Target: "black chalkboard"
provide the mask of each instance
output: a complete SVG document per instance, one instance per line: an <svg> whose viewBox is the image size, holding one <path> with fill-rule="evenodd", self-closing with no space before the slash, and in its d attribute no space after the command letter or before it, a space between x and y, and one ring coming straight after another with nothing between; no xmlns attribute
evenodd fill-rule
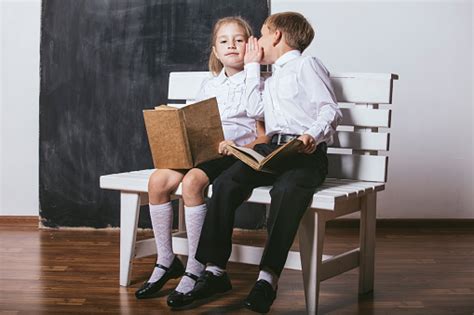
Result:
<svg viewBox="0 0 474 315"><path fill-rule="evenodd" d="M239 15L247 19L257 32L268 14L267 0L229 0L225 1L179 0L156 1L136 0L44 0L42 6L41 41L40 138L40 214L43 225L49 227L114 227L120 225L119 202L119 193L101 190L99 186L99 175L151 168L152 163L143 122L142 110L167 101L168 76L170 71L207 70L211 27L218 18L231 15ZM259 207L240 211L236 219L237 225L241 224L245 227L256 227L262 224L263 209ZM143 227L149 227L149 219L147 207L142 208L139 225Z"/></svg>

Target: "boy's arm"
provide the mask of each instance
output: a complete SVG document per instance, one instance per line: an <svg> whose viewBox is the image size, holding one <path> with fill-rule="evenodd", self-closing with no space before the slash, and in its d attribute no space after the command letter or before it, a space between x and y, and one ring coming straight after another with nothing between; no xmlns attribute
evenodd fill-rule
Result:
<svg viewBox="0 0 474 315"><path fill-rule="evenodd" d="M317 145L322 142L330 143L338 125L342 119L342 114L339 108L332 88L327 70L313 58L307 58L302 64L300 71L300 78L302 87L310 98L311 104L316 104L320 110L316 114L315 120L311 127L306 131L304 133L312 136L315 140Z"/></svg>
<svg viewBox="0 0 474 315"><path fill-rule="evenodd" d="M260 76L260 64L256 63L252 63L245 65L246 79L245 86L246 84L245 93L246 111L248 116L255 119L263 119L264 115L263 96L264 83Z"/></svg>
<svg viewBox="0 0 474 315"><path fill-rule="evenodd" d="M263 95L264 83L260 75L260 62L262 58L262 50L259 46L256 38L252 36L246 45L246 51L244 60L245 64L246 84L245 97L247 116L257 119L263 119L264 115L263 114Z"/></svg>

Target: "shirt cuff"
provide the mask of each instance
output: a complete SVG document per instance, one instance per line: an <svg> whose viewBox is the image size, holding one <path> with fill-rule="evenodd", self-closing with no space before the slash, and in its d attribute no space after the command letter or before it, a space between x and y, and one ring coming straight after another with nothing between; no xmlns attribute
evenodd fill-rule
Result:
<svg viewBox="0 0 474 315"><path fill-rule="evenodd" d="M322 142L324 142L323 131L318 127L314 128L309 129L303 133L311 136L314 138L316 145L317 145Z"/></svg>
<svg viewBox="0 0 474 315"><path fill-rule="evenodd" d="M255 62L244 65L244 69L246 70L246 74L247 78L259 78L260 76L260 64L256 62Z"/></svg>

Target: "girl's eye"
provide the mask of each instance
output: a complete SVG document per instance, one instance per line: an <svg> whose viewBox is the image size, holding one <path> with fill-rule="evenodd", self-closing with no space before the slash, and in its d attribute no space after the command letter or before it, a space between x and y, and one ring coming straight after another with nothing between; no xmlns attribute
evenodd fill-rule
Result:
<svg viewBox="0 0 474 315"><path fill-rule="evenodd" d="M222 44L224 44L228 41L224 40L219 42Z"/></svg>
<svg viewBox="0 0 474 315"><path fill-rule="evenodd" d="M239 39L238 38L237 42L241 43L245 41L241 39Z"/></svg>

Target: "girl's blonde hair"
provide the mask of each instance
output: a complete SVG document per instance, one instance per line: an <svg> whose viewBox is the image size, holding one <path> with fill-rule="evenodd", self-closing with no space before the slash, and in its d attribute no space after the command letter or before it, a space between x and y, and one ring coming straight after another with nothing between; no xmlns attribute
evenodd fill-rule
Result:
<svg viewBox="0 0 474 315"><path fill-rule="evenodd" d="M218 20L215 24L213 28L211 40L211 46L210 44L211 50L209 60L209 69L216 77L220 73L223 68L222 62L218 60L213 51L212 48L215 45L217 34L221 26L231 23L235 23L239 26L244 30L244 35L247 42L249 37L253 35L252 30L248 22L239 16L231 16L229 17L225 17Z"/></svg>

